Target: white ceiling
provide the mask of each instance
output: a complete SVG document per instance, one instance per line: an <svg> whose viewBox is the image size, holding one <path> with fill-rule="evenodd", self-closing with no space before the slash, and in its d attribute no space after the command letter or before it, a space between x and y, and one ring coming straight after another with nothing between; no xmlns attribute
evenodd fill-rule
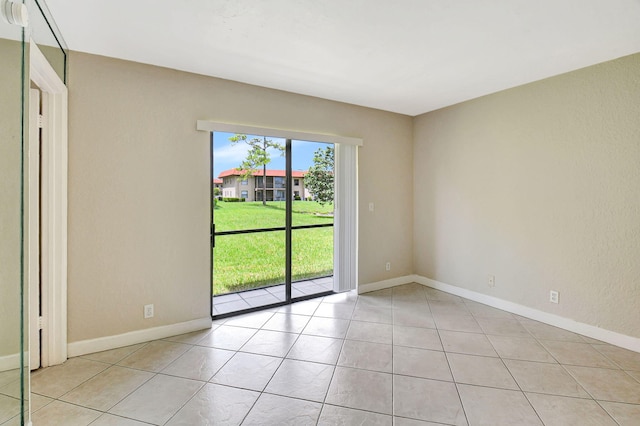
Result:
<svg viewBox="0 0 640 426"><path fill-rule="evenodd" d="M170 0L45 0L70 49L151 64L390 111L415 115L494 92L640 51L640 0Z"/></svg>

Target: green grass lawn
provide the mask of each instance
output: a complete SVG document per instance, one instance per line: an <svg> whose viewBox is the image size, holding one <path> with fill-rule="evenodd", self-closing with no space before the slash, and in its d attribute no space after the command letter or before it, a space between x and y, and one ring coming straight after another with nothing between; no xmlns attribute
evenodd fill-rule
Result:
<svg viewBox="0 0 640 426"><path fill-rule="evenodd" d="M214 295L245 290L284 282L285 266L285 231L280 231L260 233L217 236L213 256L214 264L213 285ZM294 281L333 274L333 227L323 228L292 230L292 277ZM219 202L214 210L214 222L216 226L216 232L250 229L280 227L285 226L285 202L267 202L267 206L263 206L261 202ZM322 206L316 202L302 201L294 201L293 207L292 222L294 226L301 225L333 223L333 206L329 205Z"/></svg>

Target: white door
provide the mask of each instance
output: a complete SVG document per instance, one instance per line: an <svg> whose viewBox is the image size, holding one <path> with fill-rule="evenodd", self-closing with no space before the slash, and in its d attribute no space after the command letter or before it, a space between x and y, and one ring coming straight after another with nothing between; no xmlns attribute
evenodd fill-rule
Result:
<svg viewBox="0 0 640 426"><path fill-rule="evenodd" d="M37 369L41 366L41 294L40 261L41 256L40 241L40 190L41 168L40 164L41 134L41 94L39 89L30 89L29 116L28 179L28 256L27 263L28 267L29 305L29 363L31 371Z"/></svg>

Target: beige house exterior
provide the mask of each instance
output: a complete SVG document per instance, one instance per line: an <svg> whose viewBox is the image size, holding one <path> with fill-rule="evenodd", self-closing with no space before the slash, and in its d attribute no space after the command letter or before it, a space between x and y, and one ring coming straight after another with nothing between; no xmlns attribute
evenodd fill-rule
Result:
<svg viewBox="0 0 640 426"><path fill-rule="evenodd" d="M237 169L230 169L220 173L218 179L222 179L222 197L227 198L241 198L248 202L257 201L262 201L264 192L264 183L263 170L256 171L252 175L245 179L243 177L244 171ZM286 197L286 175L285 170L267 170L266 171L266 201L285 201ZM298 171L292 171L292 194L295 200L298 196L302 200L310 199L311 195L304 185L304 177L306 172Z"/></svg>

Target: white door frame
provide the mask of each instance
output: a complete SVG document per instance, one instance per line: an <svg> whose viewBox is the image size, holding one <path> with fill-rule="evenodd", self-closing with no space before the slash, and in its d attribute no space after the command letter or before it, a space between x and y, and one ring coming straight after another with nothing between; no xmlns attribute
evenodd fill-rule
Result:
<svg viewBox="0 0 640 426"><path fill-rule="evenodd" d="M35 43L31 39L29 72L30 80L41 89L44 119L43 123L41 161L41 190L40 220L30 209L27 228L31 231L39 219L42 245L40 249L40 256L42 287L42 315L45 321L41 325L43 334L41 363L43 367L63 363L67 358L67 184L68 150L67 117L68 93L67 88ZM27 258L31 262L37 254L32 251L39 249L29 244ZM29 288L37 284L29 278ZM36 301L29 300L31 309ZM30 323L30 331L37 326ZM33 176L29 168L29 178ZM30 140L29 147L33 146Z"/></svg>
<svg viewBox="0 0 640 426"><path fill-rule="evenodd" d="M249 134L292 139L315 142L331 143L336 145L335 168L336 177L335 194L335 205L334 272L334 291L339 292L356 289L358 281L357 277L358 241L358 216L357 147L363 145L363 139L337 135L307 132L285 129L265 128L239 124L225 123L203 120L198 120L196 125L198 131L215 132L223 132Z"/></svg>

